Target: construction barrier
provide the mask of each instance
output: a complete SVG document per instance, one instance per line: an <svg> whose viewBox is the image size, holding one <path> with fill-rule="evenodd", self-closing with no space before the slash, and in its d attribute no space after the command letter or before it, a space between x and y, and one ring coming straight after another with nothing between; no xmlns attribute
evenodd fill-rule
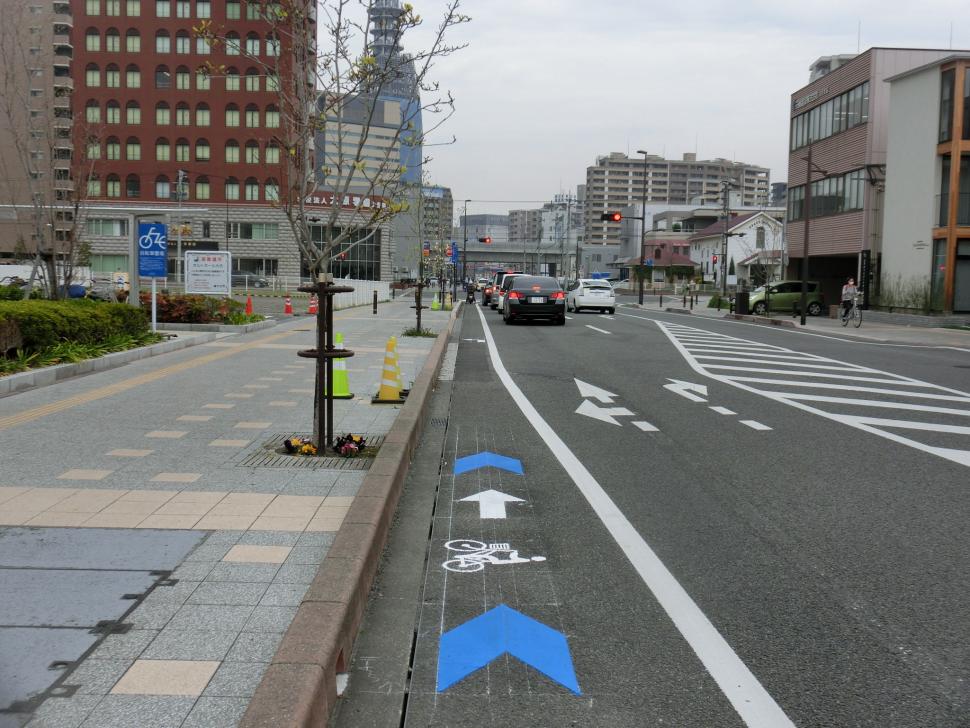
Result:
<svg viewBox="0 0 970 728"><path fill-rule="evenodd" d="M404 402L402 395L401 377L396 348L397 344L396 337L391 337L387 342L380 386L378 394L372 399L372 403L388 403L399 404Z"/></svg>
<svg viewBox="0 0 970 728"><path fill-rule="evenodd" d="M337 358L333 360L332 381L333 399L351 399L355 396L350 392L349 379L349 375L347 370L346 359L342 358ZM343 342L343 335L338 332L334 332L334 348L340 350L345 348Z"/></svg>

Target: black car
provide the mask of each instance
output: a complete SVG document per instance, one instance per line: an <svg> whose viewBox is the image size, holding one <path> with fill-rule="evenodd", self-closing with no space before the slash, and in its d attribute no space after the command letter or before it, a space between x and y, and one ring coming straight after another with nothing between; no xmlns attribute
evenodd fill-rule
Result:
<svg viewBox="0 0 970 728"><path fill-rule="evenodd" d="M548 276L539 276L517 275L508 291L503 304L503 319L507 325L519 319L536 318L550 319L557 325L565 325L565 293L556 279Z"/></svg>
<svg viewBox="0 0 970 728"><path fill-rule="evenodd" d="M243 287L262 288L269 287L269 282L266 278L256 274L249 274L233 273L231 279L231 285L234 287Z"/></svg>

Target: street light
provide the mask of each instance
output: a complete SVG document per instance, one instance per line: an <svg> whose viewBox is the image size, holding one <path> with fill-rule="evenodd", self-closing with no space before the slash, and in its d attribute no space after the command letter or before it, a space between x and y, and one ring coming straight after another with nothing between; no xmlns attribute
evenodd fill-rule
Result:
<svg viewBox="0 0 970 728"><path fill-rule="evenodd" d="M812 145L809 144L807 157L801 157L806 163L806 176L804 206L804 231L803 254L801 270L800 319L800 326L806 326L808 264L809 248L809 226L812 198L811 191L812 183L811 179L813 171L825 177L829 174L812 162Z"/></svg>
<svg viewBox="0 0 970 728"><path fill-rule="evenodd" d="M638 304L642 306L644 301L644 281L645 253L645 241L646 231L645 227L647 195L647 160L648 152L644 150L637 150L636 154L641 154L644 156L642 193L641 225L640 254L640 271L638 289Z"/></svg>

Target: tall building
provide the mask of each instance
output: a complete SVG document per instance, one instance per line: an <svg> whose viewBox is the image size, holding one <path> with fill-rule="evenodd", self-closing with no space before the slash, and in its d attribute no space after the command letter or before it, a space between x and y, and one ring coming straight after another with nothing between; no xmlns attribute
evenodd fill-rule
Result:
<svg viewBox="0 0 970 728"><path fill-rule="evenodd" d="M509 243L518 243L532 242L538 240L541 235L542 217L542 210L538 209L509 210Z"/></svg>
<svg viewBox="0 0 970 728"><path fill-rule="evenodd" d="M740 204L747 206L766 205L769 194L769 169L754 165L722 159L698 161L693 153L684 154L682 160L668 160L660 156L647 154L641 157L630 157L622 153L613 153L597 158L595 166L587 167L585 213L585 244L604 244L619 234L619 224L600 220L601 213L617 210L632 204L653 203L694 205L715 204L721 196L721 182L731 180L736 186Z"/></svg>
<svg viewBox="0 0 970 728"><path fill-rule="evenodd" d="M493 214L471 214L459 216L459 226L462 240L467 229L468 240L476 240L480 237L491 237L497 242L505 243L509 241L510 221L509 215Z"/></svg>
<svg viewBox="0 0 970 728"><path fill-rule="evenodd" d="M789 276L800 277L806 246L806 219L810 219L808 243L809 280L820 282L827 301L837 301L843 282L851 275L860 281L867 305L879 292L882 229L881 224L887 168L887 145L891 88L886 79L945 58L951 51L927 49L871 48L822 75L812 72L813 81L791 94L790 147L787 185ZM806 200L811 197L811 209L806 211ZM908 162L902 158L899 163L904 169ZM903 207L909 209L909 199Z"/></svg>
<svg viewBox="0 0 970 728"><path fill-rule="evenodd" d="M73 226L71 210L54 211L59 204L69 208L76 195L70 166L73 150L71 97L74 83L70 75L72 50L70 38L73 21L68 0L41 3L33 0L9 0L3 4L3 21L0 25L0 62L4 70L0 83L0 258L37 251L39 244L42 249L61 252Z"/></svg>

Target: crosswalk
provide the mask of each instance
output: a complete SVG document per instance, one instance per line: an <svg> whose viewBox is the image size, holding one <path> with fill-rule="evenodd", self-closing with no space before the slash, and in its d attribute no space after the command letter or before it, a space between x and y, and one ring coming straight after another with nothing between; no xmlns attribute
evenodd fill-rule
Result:
<svg viewBox="0 0 970 728"><path fill-rule="evenodd" d="M658 326L698 374L922 451L970 467L970 393L957 390L872 368L687 326L658 322Z"/></svg>

